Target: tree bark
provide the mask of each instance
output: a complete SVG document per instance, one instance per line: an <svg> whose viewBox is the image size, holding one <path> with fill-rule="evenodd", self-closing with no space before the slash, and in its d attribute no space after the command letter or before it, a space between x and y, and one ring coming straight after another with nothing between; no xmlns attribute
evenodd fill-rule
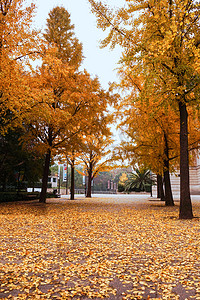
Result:
<svg viewBox="0 0 200 300"><path fill-rule="evenodd" d="M171 185L170 178L169 169L164 172L164 178L165 192L165 196L164 198L166 207L167 206L174 206L173 196L172 194Z"/></svg>
<svg viewBox="0 0 200 300"><path fill-rule="evenodd" d="M74 195L75 197L75 173L74 160L72 160L71 167L71 184L70 195L70 199L73 200L75 199Z"/></svg>
<svg viewBox="0 0 200 300"><path fill-rule="evenodd" d="M159 198L162 200L160 201L165 201L164 196L163 182L162 175L157 175L157 198Z"/></svg>
<svg viewBox="0 0 200 300"><path fill-rule="evenodd" d="M87 190L86 197L91 198L92 196L92 172L93 166L91 161L89 165L88 175L88 179Z"/></svg>
<svg viewBox="0 0 200 300"><path fill-rule="evenodd" d="M188 144L188 119L187 108L185 103L179 102L180 124L180 203L179 218L182 219L191 219L193 218L192 205L190 195L189 171L189 165Z"/></svg>
<svg viewBox="0 0 200 300"><path fill-rule="evenodd" d="M172 196L171 184L169 170L169 150L167 136L164 132L165 147L164 151L165 155L164 164L164 176L165 194L165 205L168 206L174 206L173 195Z"/></svg>
<svg viewBox="0 0 200 300"><path fill-rule="evenodd" d="M42 182L42 189L40 195L39 202L42 203L46 203L46 195L48 182L49 170L50 163L51 157L51 150L48 150L48 152L46 154L44 168Z"/></svg>
<svg viewBox="0 0 200 300"><path fill-rule="evenodd" d="M68 162L67 164L66 177L66 195L68 195Z"/></svg>

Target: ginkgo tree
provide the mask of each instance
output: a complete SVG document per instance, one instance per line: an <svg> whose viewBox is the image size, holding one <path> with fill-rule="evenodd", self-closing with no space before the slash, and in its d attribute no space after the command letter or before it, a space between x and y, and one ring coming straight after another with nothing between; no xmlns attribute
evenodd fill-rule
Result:
<svg viewBox="0 0 200 300"><path fill-rule="evenodd" d="M164 175L165 193L165 204L168 206L174 205L170 181L170 176L169 172L172 171L174 166L177 166L177 161L173 161L173 165L170 166L170 160L179 156L178 137L179 129L177 123L178 118L176 113L169 105L165 107L161 105L165 96L162 92L162 85L160 86L158 82L154 82L151 87L151 93L145 89L145 72L140 72L136 75L132 76L131 72L127 73L127 69L121 69L120 73L122 77L122 82L124 86L124 89L129 90L128 95L118 104L118 116L120 116L121 120L119 127L124 133L127 140L122 142L118 150L122 151L126 157L134 168L135 163L143 168L144 164L146 168L152 170L155 174Z"/></svg>
<svg viewBox="0 0 200 300"><path fill-rule="evenodd" d="M84 118L87 124L75 135L63 143L62 144L62 149L57 153L66 158L71 167L71 199L74 199L74 175L75 165L80 164L83 166L83 173L79 169L78 171L81 175L86 176L88 180L87 197L91 197L91 186L93 178L97 176L99 172L111 169L111 163L108 168L108 163L112 160L106 156L111 152L111 145L112 143L110 125L113 119L113 114L109 110L110 105L113 105L120 96L117 94L112 94L111 91L106 92L99 86L98 90L94 83L90 88L90 93L95 88L96 90L94 94L88 94L91 101L90 106L92 110L92 115L89 110L88 110ZM97 83L97 78L93 81ZM84 124L83 119L81 124ZM110 149L107 148L109 144Z"/></svg>
<svg viewBox="0 0 200 300"><path fill-rule="evenodd" d="M38 32L32 28L33 18L35 11L35 6L32 1L28 6L24 0L2 0L0 3L0 116L1 122L0 131L4 134L10 126L19 126L21 121L21 115L23 115L24 110L31 109L32 103L29 95L30 91L26 76L25 75L25 65L26 67L26 72L31 60L36 58L40 55L41 47L40 38ZM13 122L17 120L17 124Z"/></svg>
<svg viewBox="0 0 200 300"><path fill-rule="evenodd" d="M74 36L74 26L70 24L70 16L64 8L55 7L50 13L47 22L47 28L44 36L48 44L48 47L43 57L43 64L38 70L33 78L35 85L34 93L37 101L41 103L27 120L29 125L29 141L35 141L36 148L39 148L46 156L43 179L43 185L40 197L40 202L45 202L49 166L52 154L61 151L66 145L73 141L74 136L83 132L95 125L98 121L99 116L103 112L107 110L107 106L112 103L113 99L109 91L107 92L102 89L97 78L92 79L90 75L85 71L79 73L78 68L82 60L82 46Z"/></svg>
<svg viewBox="0 0 200 300"><path fill-rule="evenodd" d="M38 104L26 118L27 133L24 138L25 142L31 143L32 147L46 156L43 179L43 187L40 198L40 202L45 202L45 198L48 178L49 167L52 155L57 154L59 150L62 151L63 147L73 141L74 135L79 134L96 123L96 114L103 109L109 99L107 93L102 93L97 79L91 79L88 73L75 72L69 67L62 63L60 59L49 54L44 61L43 65L33 79L33 87L32 92Z"/></svg>
<svg viewBox="0 0 200 300"><path fill-rule="evenodd" d="M138 69L145 67L146 75L145 88L151 95L151 82L159 81L163 83L163 92L167 95L162 105L169 104L179 111L180 141L180 206L179 217L182 219L189 219L193 218L192 206L191 202L189 184L189 166L188 143L188 107L197 105L198 99L195 95L199 87L199 63L200 54L199 23L200 9L198 1L183 0L173 0L151 1L147 0L131 1L126 1L126 5L122 8L112 10L99 1L89 0L92 6L92 10L96 13L98 21L98 26L105 30L110 28L110 32L103 42L103 47L109 44L113 47L119 43L124 49L121 61L122 65L126 68L128 73L138 73Z"/></svg>
<svg viewBox="0 0 200 300"><path fill-rule="evenodd" d="M38 67L29 79L31 90L31 96L35 105L31 112L28 112L24 118L27 130L24 141L31 144L35 151L39 151L41 155L45 155L45 160L43 177L42 182L42 190L40 196L40 201L45 203L49 168L52 155L52 150L59 148L60 144L68 139L75 134L80 131L80 121L82 118L79 112L87 102L86 96L82 92L85 85L90 84L90 79L88 74L78 73L77 66L82 60L82 45L74 38L73 27L70 23L70 17L65 9L55 8L49 15L46 32L44 35L44 49L42 57L42 66ZM70 57L75 50L77 58L74 62L74 67L70 62ZM58 37L62 30L62 39ZM74 115L78 115L76 120ZM53 31L51 26L55 27ZM66 27L65 21L68 22Z"/></svg>
<svg viewBox="0 0 200 300"><path fill-rule="evenodd" d="M84 175L87 176L87 182L86 197L90 197L91 199L92 189L92 182L97 175L101 172L110 171L113 167L113 162L111 156L111 145L113 141L111 138L111 132L110 134L108 127L107 130L106 134L101 134L98 130L98 133L95 133L85 137L82 141L81 152L81 153L78 160L82 162L84 171Z"/></svg>
<svg viewBox="0 0 200 300"><path fill-rule="evenodd" d="M128 141L123 142L121 148L132 163L133 166L136 163L140 165L144 164L154 172L159 175L164 175L165 193L165 201L166 205L174 205L172 195L170 180L170 172L172 172L178 168L178 159L180 155L179 146L179 131L178 112L173 109L170 105L161 105L164 96L161 90L157 84L153 95L146 93L144 88L142 86L141 82L132 79L130 73L125 83L128 83L128 78L131 86L131 94L127 96L125 100L119 105L119 110L122 120L120 127L128 138ZM189 149L190 151L198 147L200 138L199 133L199 121L197 113L191 107L189 110ZM137 90L137 94L134 94L133 82ZM190 162L194 157L193 151L190 157Z"/></svg>
<svg viewBox="0 0 200 300"><path fill-rule="evenodd" d="M75 26L71 22L70 14L64 7L56 6L49 13L47 20L47 26L45 30L44 37L50 46L57 46L57 57L70 66L77 69L81 65L83 58L83 54L82 45L79 41L75 36L74 30Z"/></svg>
<svg viewBox="0 0 200 300"><path fill-rule="evenodd" d="M161 111L156 110L154 115L151 110L152 106L137 102L131 109L129 108L126 112L123 110L126 116L121 125L121 129L123 129L126 136L128 136L128 141L122 142L121 149L129 160L132 161L131 165L137 164L140 166L144 165L156 174L164 175L165 193L165 203L167 206L174 205L171 188L170 179L170 171L177 166L177 162L175 159L172 165L170 165L171 158L179 156L177 128L174 126L174 122L177 117L176 115L171 114L170 118Z"/></svg>

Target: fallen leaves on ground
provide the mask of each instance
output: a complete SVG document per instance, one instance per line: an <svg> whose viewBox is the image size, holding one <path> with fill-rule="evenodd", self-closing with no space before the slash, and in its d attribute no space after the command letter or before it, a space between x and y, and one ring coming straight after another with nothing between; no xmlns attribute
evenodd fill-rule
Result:
<svg viewBox="0 0 200 300"><path fill-rule="evenodd" d="M0 233L1 237L0 252L0 299L100 299L104 298L118 299L200 299L200 270L199 219L187 220L178 220L178 206L170 208L157 202L153 203L146 200L141 203L130 199L121 201L117 199L108 198L104 199L96 198L92 199L70 201L66 200L52 200L48 204L30 203L0 204ZM200 202L194 204L194 212L196 216L200 216Z"/></svg>

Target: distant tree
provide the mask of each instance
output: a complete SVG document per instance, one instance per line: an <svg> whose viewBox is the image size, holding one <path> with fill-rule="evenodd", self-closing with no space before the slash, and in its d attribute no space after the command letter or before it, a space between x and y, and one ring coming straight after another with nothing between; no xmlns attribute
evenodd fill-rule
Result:
<svg viewBox="0 0 200 300"><path fill-rule="evenodd" d="M95 177L99 174L99 172L107 171L111 169L112 169L111 163L111 159L109 156L110 152L109 146L111 145L112 141L110 135L109 130L108 128L105 135L101 134L100 132L86 136L82 143L81 152L79 159L83 164L83 167L85 171L88 180L87 183L87 190L86 197L91 197L92 189L92 182Z"/></svg>
<svg viewBox="0 0 200 300"><path fill-rule="evenodd" d="M128 175L126 171L125 173L124 171L118 175L119 180L118 183L118 191L120 192L124 192L125 190L125 183L128 179ZM116 178L115 179L116 181Z"/></svg>
<svg viewBox="0 0 200 300"><path fill-rule="evenodd" d="M108 181L112 180L112 176L111 172L106 171L104 172L99 172L99 173L95 179L94 182L94 190L97 191L107 191L108 187Z"/></svg>

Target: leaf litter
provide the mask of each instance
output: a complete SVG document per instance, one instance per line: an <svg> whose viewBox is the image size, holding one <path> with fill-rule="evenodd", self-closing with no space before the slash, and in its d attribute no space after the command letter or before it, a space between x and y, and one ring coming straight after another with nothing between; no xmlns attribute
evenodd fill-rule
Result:
<svg viewBox="0 0 200 300"><path fill-rule="evenodd" d="M49 200L48 204L28 203L21 203L1 204L0 221L0 233L1 237L0 252L0 299L6 299L123 299L200 299L200 266L199 219L187 220L178 220L178 206L171 208L153 204L147 201L140 204L129 201L121 202L111 198L94 198L90 199L70 201L66 200ZM200 203L194 203L194 214L200 216Z"/></svg>

